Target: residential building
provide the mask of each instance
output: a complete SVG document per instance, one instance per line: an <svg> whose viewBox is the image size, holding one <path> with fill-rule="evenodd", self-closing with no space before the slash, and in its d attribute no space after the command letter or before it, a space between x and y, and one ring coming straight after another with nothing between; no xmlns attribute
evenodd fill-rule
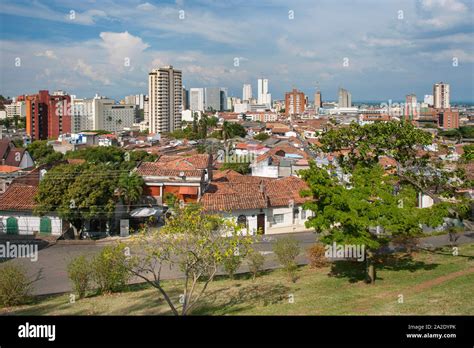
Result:
<svg viewBox="0 0 474 348"><path fill-rule="evenodd" d="M432 95L425 95L424 98L424 103L429 107L433 107L434 103L434 96Z"/></svg>
<svg viewBox="0 0 474 348"><path fill-rule="evenodd" d="M304 93L295 89L294 88L291 92L287 92L285 95L285 115L291 115L302 114L304 111L306 107L306 98Z"/></svg>
<svg viewBox="0 0 474 348"><path fill-rule="evenodd" d="M250 101L252 98L252 88L251 84L245 84L243 85L243 89L242 100L245 101Z"/></svg>
<svg viewBox="0 0 474 348"><path fill-rule="evenodd" d="M269 91L268 86L268 79L258 79L258 96L257 103L261 105L265 105L270 108L272 103L271 98L271 94L267 92Z"/></svg>
<svg viewBox="0 0 474 348"><path fill-rule="evenodd" d="M320 91L317 91L315 94L315 102L314 104L316 111L317 109L322 107L322 96Z"/></svg>
<svg viewBox="0 0 474 348"><path fill-rule="evenodd" d="M165 67L154 69L149 73L149 116L150 132L154 133L171 132L181 128L182 98L182 72L173 68L173 66L165 66Z"/></svg>
<svg viewBox="0 0 474 348"><path fill-rule="evenodd" d="M352 106L351 94L346 90L342 88L339 88L338 97L338 107L341 108L351 108Z"/></svg>
<svg viewBox="0 0 474 348"><path fill-rule="evenodd" d="M40 90L38 94L26 96L26 133L32 140L36 140L52 138L57 138L60 134L71 131L71 125L70 104L71 100L70 96L61 91L54 92L51 96L47 90Z"/></svg>
<svg viewBox="0 0 474 348"><path fill-rule="evenodd" d="M438 127L445 129L445 130L450 129L455 129L459 128L459 111L455 110L453 110L449 108L450 109L440 109L436 110L437 117L438 123Z"/></svg>
<svg viewBox="0 0 474 348"><path fill-rule="evenodd" d="M157 162L142 162L135 172L143 177L145 184L143 194L147 203L157 205L163 205L166 201L167 196L171 194L184 203L195 202L201 197L212 178L212 155L206 154L201 154L190 156L178 156L162 155Z"/></svg>
<svg viewBox="0 0 474 348"><path fill-rule="evenodd" d="M231 173L227 171L224 175L216 176L200 200L205 210L223 215L227 219L233 220L242 227L241 233L250 235L263 234L272 234L307 231L305 223L312 214L310 210L306 210L301 206L311 198L301 198L300 191L308 187L301 178L291 177L276 179L243 176L235 172Z"/></svg>
<svg viewBox="0 0 474 348"><path fill-rule="evenodd" d="M14 102L10 103L12 104L7 104L5 105L6 117L9 118L19 117L21 118L26 117L26 105L25 101L18 101Z"/></svg>
<svg viewBox="0 0 474 348"><path fill-rule="evenodd" d="M440 82L433 85L433 105L435 109L449 109L450 107L450 85L442 82Z"/></svg>
<svg viewBox="0 0 474 348"><path fill-rule="evenodd" d="M417 98L415 94L411 94L406 96L405 106L404 115L406 120L414 120L418 119L419 115L418 105L417 102Z"/></svg>
<svg viewBox="0 0 474 348"><path fill-rule="evenodd" d="M298 171L302 169L309 169L309 156L303 151L287 144L281 144L283 145L278 145L262 155L257 157L256 161L250 165L252 172L252 176L276 178L281 177L296 176Z"/></svg>

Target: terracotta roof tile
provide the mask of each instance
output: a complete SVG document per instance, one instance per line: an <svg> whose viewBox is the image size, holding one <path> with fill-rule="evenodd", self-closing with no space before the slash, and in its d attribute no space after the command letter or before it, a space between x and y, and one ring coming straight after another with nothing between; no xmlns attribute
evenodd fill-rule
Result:
<svg viewBox="0 0 474 348"><path fill-rule="evenodd" d="M35 208L36 204L34 198L38 190L38 186L26 185L17 183L13 183L0 198L0 210L5 211L29 211Z"/></svg>

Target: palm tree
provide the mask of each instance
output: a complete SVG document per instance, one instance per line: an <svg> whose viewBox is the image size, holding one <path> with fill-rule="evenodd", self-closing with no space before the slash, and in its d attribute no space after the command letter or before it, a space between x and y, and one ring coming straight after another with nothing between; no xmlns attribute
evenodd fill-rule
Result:
<svg viewBox="0 0 474 348"><path fill-rule="evenodd" d="M144 183L143 178L135 173L126 174L128 173L124 173L120 176L118 184L119 194L125 206L127 206L127 213L130 213L132 204L139 201L143 191L143 187Z"/></svg>
<svg viewBox="0 0 474 348"><path fill-rule="evenodd" d="M232 138L232 128L230 123L226 121L224 121L222 128L222 137L224 141L224 145L226 149L227 150L228 150L227 141L230 138Z"/></svg>

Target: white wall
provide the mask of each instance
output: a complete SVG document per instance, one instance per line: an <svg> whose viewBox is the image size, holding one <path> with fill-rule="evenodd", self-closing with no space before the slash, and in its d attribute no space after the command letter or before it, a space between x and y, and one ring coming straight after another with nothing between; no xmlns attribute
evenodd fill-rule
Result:
<svg viewBox="0 0 474 348"><path fill-rule="evenodd" d="M6 233L7 224L7 220L9 217L13 217L17 218L18 222L19 235L31 235L40 230L40 222L41 218L37 216L33 216L20 213L4 214L7 212L3 212L0 215L0 233ZM51 220L52 235L60 235L62 232L62 221L60 218L52 216L48 216Z"/></svg>

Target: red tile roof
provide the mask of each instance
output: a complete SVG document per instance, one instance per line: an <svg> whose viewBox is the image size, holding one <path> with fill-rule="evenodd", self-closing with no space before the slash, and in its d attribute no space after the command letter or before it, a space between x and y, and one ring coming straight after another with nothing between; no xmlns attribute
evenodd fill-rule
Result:
<svg viewBox="0 0 474 348"><path fill-rule="evenodd" d="M255 209L261 209L269 207L288 206L291 199L296 204L301 204L309 199L300 197L300 190L307 188L306 184L302 179L295 177L288 177L280 179L276 179L246 176L234 176L227 182L212 182L203 196L201 202L206 210L213 211L225 211Z"/></svg>
<svg viewBox="0 0 474 348"><path fill-rule="evenodd" d="M0 198L0 211L29 211L35 208L36 204L34 198L38 190L38 186L26 185L18 183L13 183Z"/></svg>
<svg viewBox="0 0 474 348"><path fill-rule="evenodd" d="M242 176L242 174L230 169L226 169L228 170L214 170L213 173L213 181L229 181L233 178L237 176Z"/></svg>
<svg viewBox="0 0 474 348"><path fill-rule="evenodd" d="M156 163L158 167L169 169L182 170L190 170L205 169L209 168L210 164L212 160L212 156L208 154L198 154L190 156L174 156L162 155Z"/></svg>
<svg viewBox="0 0 474 348"><path fill-rule="evenodd" d="M21 169L21 168L14 166L4 165L0 165L0 173L9 173L17 171Z"/></svg>
<svg viewBox="0 0 474 348"><path fill-rule="evenodd" d="M163 166L157 162L143 162L137 169L137 174L144 176L157 176L161 177L172 176L181 176L182 173L187 177L201 177L203 173L203 170L197 169L188 170L176 169L170 169Z"/></svg>

